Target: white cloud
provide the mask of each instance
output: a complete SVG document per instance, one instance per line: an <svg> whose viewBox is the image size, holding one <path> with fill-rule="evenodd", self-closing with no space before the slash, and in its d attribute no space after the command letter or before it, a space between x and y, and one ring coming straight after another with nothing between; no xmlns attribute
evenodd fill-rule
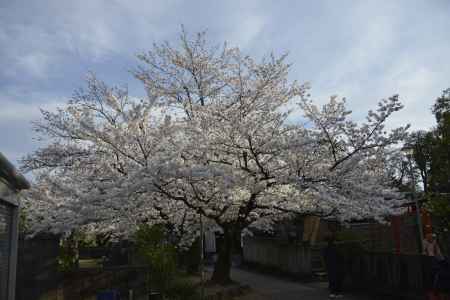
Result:
<svg viewBox="0 0 450 300"><path fill-rule="evenodd" d="M67 57L72 60L82 58L93 62L105 60L112 55L133 53L143 45L147 45L151 40L152 33L163 32L160 28L152 28L146 20L151 20L164 12L169 5L162 2L158 4L148 1L134 2L133 6L124 2L120 4L112 1L66 2L57 1L20 3L19 1L7 5L0 14L0 61L3 67L0 73L9 78L21 76L27 76L40 78L45 77L50 67L59 64L67 64Z"/></svg>
<svg viewBox="0 0 450 300"><path fill-rule="evenodd" d="M450 27L450 21L442 19L442 12L437 5L423 7L419 4L415 6L404 2L387 3L371 2L360 2L359 5L349 8L346 16L350 21L352 26L347 30L339 45L330 45L330 51L324 55L333 58L330 64L323 65L312 81L314 98L321 102L325 102L331 94L337 94L348 99L349 108L354 110L356 119L362 119L369 108L376 108L376 102L398 93L406 108L393 115L388 125L394 127L411 123L413 130L431 128L435 122L430 110L431 105L444 88L450 84L447 79L450 69L449 58L443 53L450 53L450 41L445 38ZM341 29L335 34L342 34L342 28L337 23L336 27Z"/></svg>
<svg viewBox="0 0 450 300"><path fill-rule="evenodd" d="M49 100L45 102L39 102L31 103L22 102L0 95L0 107L1 105L0 114L0 125L9 122L24 122L29 123L32 121L37 121L41 116L40 109L51 111L56 111L56 107L61 107L64 103L60 102L62 101Z"/></svg>
<svg viewBox="0 0 450 300"><path fill-rule="evenodd" d="M41 53L31 53L17 59L17 64L18 68L23 70L23 71L36 77L41 77L41 78L46 76L47 69L50 59L45 54Z"/></svg>
<svg viewBox="0 0 450 300"><path fill-rule="evenodd" d="M232 28L231 32L226 39L230 41L234 44L238 46L242 49L246 49L247 48L256 42L257 44L257 38L261 33L266 23L266 19L260 15L248 15L235 22L240 25L232 24L231 28Z"/></svg>

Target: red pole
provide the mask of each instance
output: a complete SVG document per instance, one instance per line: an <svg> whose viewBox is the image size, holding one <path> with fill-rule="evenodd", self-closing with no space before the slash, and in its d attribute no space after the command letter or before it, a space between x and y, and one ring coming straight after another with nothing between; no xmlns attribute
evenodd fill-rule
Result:
<svg viewBox="0 0 450 300"><path fill-rule="evenodd" d="M432 225L431 216L429 212L427 210L423 209L422 210L422 218L423 222L424 230L425 235L431 233L432 233Z"/></svg>
<svg viewBox="0 0 450 300"><path fill-rule="evenodd" d="M395 248L395 252L396 254L400 254L401 245L400 236L400 216L392 216L391 219L392 226L393 232L394 242Z"/></svg>

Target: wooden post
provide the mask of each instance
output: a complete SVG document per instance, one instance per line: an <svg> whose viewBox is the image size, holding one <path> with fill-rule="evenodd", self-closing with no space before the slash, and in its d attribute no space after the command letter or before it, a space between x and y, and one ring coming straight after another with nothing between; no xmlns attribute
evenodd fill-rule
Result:
<svg viewBox="0 0 450 300"><path fill-rule="evenodd" d="M201 243L200 252L200 263L201 283L201 292L200 299L203 300L204 298L204 230L203 226L202 215L200 215L200 239Z"/></svg>
<svg viewBox="0 0 450 300"><path fill-rule="evenodd" d="M317 239L318 231L319 233L320 223L320 218L318 217L313 217L313 226L311 236L311 245L314 245Z"/></svg>
<svg viewBox="0 0 450 300"><path fill-rule="evenodd" d="M312 246L315 243L319 229L320 225L320 218L318 217L313 216L309 216L304 218L304 227L303 240L304 242L309 241Z"/></svg>
<svg viewBox="0 0 450 300"><path fill-rule="evenodd" d="M427 210L423 209L422 208L421 214L423 221L424 230L424 234L425 236L428 234L432 233L432 222L430 213Z"/></svg>

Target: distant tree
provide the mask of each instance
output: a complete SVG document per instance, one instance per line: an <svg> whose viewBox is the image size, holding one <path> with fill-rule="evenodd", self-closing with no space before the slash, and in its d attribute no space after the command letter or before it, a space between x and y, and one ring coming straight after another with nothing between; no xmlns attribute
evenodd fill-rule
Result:
<svg viewBox="0 0 450 300"><path fill-rule="evenodd" d="M406 141L406 148L409 148L413 150L413 158L421 179L423 186L424 193L428 192L429 183L431 174L431 167L432 163L433 149L435 142L434 132L419 131L415 131L409 135Z"/></svg>
<svg viewBox="0 0 450 300"><path fill-rule="evenodd" d="M435 103L433 106L432 111L435 115L436 120L438 124L438 127L445 125L441 123L445 123L448 122L448 118L450 117L450 88L447 88L449 89L444 90L441 96L437 98Z"/></svg>
<svg viewBox="0 0 450 300"><path fill-rule="evenodd" d="M433 107L433 112L436 116L437 126L435 130L435 144L433 147L432 171L430 183L434 192L442 194L450 194L450 89L448 89L443 92L442 96L437 99Z"/></svg>
<svg viewBox="0 0 450 300"><path fill-rule="evenodd" d="M388 175L390 182L390 186L399 190L403 192L410 192L412 187L411 182L411 170L407 154L403 151L395 151L392 153L387 153L385 158L386 162L386 171ZM417 179L419 177L418 172L417 173L415 168L413 174Z"/></svg>
<svg viewBox="0 0 450 300"><path fill-rule="evenodd" d="M441 96L437 98L435 103L432 108L432 111L435 116L437 125L434 129L427 131L420 131L412 133L408 139L407 146L414 150L414 159L416 168L419 172L422 180L425 196L428 200L427 207L432 211L433 215L440 217L442 227L450 230L450 132L450 89L446 89Z"/></svg>

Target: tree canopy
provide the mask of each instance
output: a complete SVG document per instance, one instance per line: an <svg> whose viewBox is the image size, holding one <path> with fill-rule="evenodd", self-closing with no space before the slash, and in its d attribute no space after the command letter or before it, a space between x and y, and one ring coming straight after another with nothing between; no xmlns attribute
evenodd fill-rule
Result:
<svg viewBox="0 0 450 300"><path fill-rule="evenodd" d="M436 100L432 107L432 111L436 119L436 127L428 131L421 131L412 133L408 139L409 145L414 151L414 157L415 167L420 173L423 185L424 197L428 201L427 206L435 216L440 217L440 222L437 223L440 228L436 228L437 231L450 229L450 137L450 89L446 89Z"/></svg>
<svg viewBox="0 0 450 300"><path fill-rule="evenodd" d="M220 228L227 237L255 227L262 229L269 228L274 220L294 215L313 215L344 220L370 218L381 220L384 216L397 213L399 195L391 188L386 159L389 147L405 138L407 126L389 130L385 128L386 120L402 107L397 95L380 101L376 110L369 111L365 122L358 123L349 119L351 112L345 106L345 100L334 96L322 107L315 105L308 92L310 86L288 80L290 66L284 56L269 55L259 63L236 48L208 45L205 34L201 33L192 38L183 32L176 48L167 43L157 44L150 51L138 55L140 65L131 72L144 86L147 96L142 99L134 98L126 88L110 87L92 75L88 76L86 88L76 91L68 104L54 112L42 111L43 120L35 124L36 132L52 140L49 144L23 159L23 170L34 170L37 183L30 193L31 217L36 230L52 229L62 231L88 224L99 231L113 230L125 234L133 232L140 223L169 223L180 238L180 243L189 244L198 235L199 215L203 218L206 226ZM225 241L216 269L224 270L222 277L215 273L217 281L229 280L229 245ZM303 113L303 118L288 120L293 111Z"/></svg>

